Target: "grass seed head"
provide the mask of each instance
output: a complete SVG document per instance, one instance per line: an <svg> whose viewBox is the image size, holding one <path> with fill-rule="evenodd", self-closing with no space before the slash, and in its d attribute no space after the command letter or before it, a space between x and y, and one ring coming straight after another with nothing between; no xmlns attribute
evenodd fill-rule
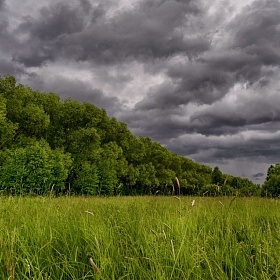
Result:
<svg viewBox="0 0 280 280"><path fill-rule="evenodd" d="M95 263L91 257L89 260L89 261L94 270L96 274L101 275L101 272L97 265Z"/></svg>

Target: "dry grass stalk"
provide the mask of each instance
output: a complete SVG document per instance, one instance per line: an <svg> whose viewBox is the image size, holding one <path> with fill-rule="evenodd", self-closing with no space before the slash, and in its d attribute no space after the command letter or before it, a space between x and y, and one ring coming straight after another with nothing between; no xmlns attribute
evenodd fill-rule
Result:
<svg viewBox="0 0 280 280"><path fill-rule="evenodd" d="M180 189L180 183L178 177L175 177L178 188Z"/></svg>
<svg viewBox="0 0 280 280"><path fill-rule="evenodd" d="M98 252L98 253L100 257L100 248L98 240L96 236L94 238Z"/></svg>
<svg viewBox="0 0 280 280"><path fill-rule="evenodd" d="M51 195L53 192L53 191L55 184L52 184L50 192Z"/></svg>
<svg viewBox="0 0 280 280"><path fill-rule="evenodd" d="M229 177L229 175L227 175L224 181L224 186L225 186L227 181Z"/></svg>
<svg viewBox="0 0 280 280"><path fill-rule="evenodd" d="M180 183L178 177L175 177L178 189L178 193L180 196L180 186L181 188Z"/></svg>
<svg viewBox="0 0 280 280"><path fill-rule="evenodd" d="M8 279L10 280L14 280L15 278L15 251L14 246L16 237L16 233L15 230L14 230L11 235L11 239L10 242L7 242L1 241L1 248L3 248L3 256L4 262L6 265L7 270L9 275Z"/></svg>
<svg viewBox="0 0 280 280"><path fill-rule="evenodd" d="M9 274L10 275L8 279L10 280L14 280L15 278L15 271L14 264L12 263L10 263L8 268Z"/></svg>
<svg viewBox="0 0 280 280"><path fill-rule="evenodd" d="M93 268L96 274L101 275L101 271L100 270L91 257L89 260L91 265Z"/></svg>
<svg viewBox="0 0 280 280"><path fill-rule="evenodd" d="M163 229L163 234L166 241L167 237L165 231Z"/></svg>
<svg viewBox="0 0 280 280"><path fill-rule="evenodd" d="M164 223L162 224L165 225L168 229L172 230L170 226L168 224Z"/></svg>
<svg viewBox="0 0 280 280"><path fill-rule="evenodd" d="M175 251L173 241L171 238L171 242L172 254L175 261L176 259Z"/></svg>
<svg viewBox="0 0 280 280"><path fill-rule="evenodd" d="M94 213L93 213L89 211L85 211L85 213L87 213L93 216L94 216Z"/></svg>

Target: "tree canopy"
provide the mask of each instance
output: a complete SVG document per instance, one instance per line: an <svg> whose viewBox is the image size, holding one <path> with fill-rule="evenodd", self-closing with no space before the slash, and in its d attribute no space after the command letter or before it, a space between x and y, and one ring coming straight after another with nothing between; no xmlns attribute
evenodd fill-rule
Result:
<svg viewBox="0 0 280 280"><path fill-rule="evenodd" d="M280 163L276 163L275 165L272 165L268 168L266 180L263 186L262 191L262 196L280 197Z"/></svg>
<svg viewBox="0 0 280 280"><path fill-rule="evenodd" d="M71 99L61 100L57 93L42 93L16 82L15 77L0 78L0 192L7 194L32 194L44 195L51 194L118 195L166 194L205 195L252 195L258 192L259 188L247 179L226 175L221 172L218 167L213 168L195 162L185 157L172 153L158 143L147 137L137 137L129 131L126 124L109 117L104 109L101 109L90 103L80 103Z"/></svg>

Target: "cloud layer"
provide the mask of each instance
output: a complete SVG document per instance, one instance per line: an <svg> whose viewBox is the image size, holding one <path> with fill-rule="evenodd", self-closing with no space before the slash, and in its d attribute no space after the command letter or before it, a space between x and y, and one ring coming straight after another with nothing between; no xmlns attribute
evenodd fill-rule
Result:
<svg viewBox="0 0 280 280"><path fill-rule="evenodd" d="M171 150L213 166L219 165L223 171L249 177L257 182L263 182L268 165L279 161L280 87L280 4L279 0L218 1L209 2L204 0L153 0L113 1L107 0L91 2L87 0L73 1L49 1L45 3L39 3L34 0L21 1L17 0L1 1L0 0L0 75L14 74L19 80L43 91L55 91L64 98L69 97L83 101L89 101L107 110L109 114L127 122L132 131L139 135L144 135L160 142Z"/></svg>

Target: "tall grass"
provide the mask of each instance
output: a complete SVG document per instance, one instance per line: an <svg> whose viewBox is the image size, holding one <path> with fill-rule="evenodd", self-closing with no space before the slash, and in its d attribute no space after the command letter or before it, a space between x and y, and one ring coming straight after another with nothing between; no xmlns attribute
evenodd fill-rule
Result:
<svg viewBox="0 0 280 280"><path fill-rule="evenodd" d="M280 279L280 201L255 198L196 198L193 204L193 198L151 197L77 198L70 197L56 198L40 198L2 197L0 201L0 279L142 279Z"/></svg>

